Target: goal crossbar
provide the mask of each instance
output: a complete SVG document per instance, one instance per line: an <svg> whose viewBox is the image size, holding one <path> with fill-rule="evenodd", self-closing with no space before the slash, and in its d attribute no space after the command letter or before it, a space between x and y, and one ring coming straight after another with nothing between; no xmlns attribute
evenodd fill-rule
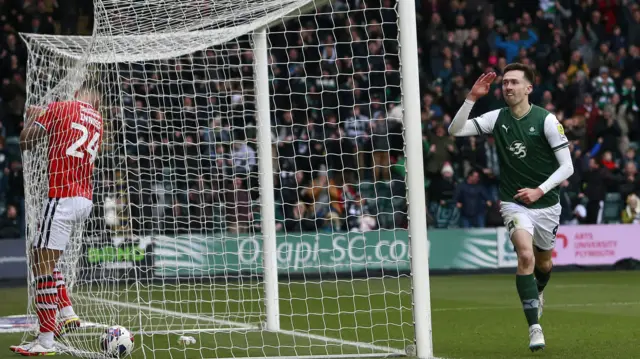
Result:
<svg viewBox="0 0 640 359"><path fill-rule="evenodd" d="M302 2L296 1L286 6L279 6L275 9L265 9L266 14L252 22L233 26L209 29L203 24L180 31L164 32L151 32L142 34L114 35L103 35L99 33L91 36L75 36L26 33L19 34L30 45L39 46L61 56L78 60L82 59L87 64L95 63L99 64L122 63L167 59L186 55L225 43L240 36L248 34L260 28L268 28L277 23L281 23L282 18L294 12L302 14L313 10L330 2L330 0L306 0Z"/></svg>

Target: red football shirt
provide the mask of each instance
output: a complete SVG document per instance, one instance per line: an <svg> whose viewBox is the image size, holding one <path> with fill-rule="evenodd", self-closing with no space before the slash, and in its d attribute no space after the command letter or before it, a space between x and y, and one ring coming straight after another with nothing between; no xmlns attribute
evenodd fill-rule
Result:
<svg viewBox="0 0 640 359"><path fill-rule="evenodd" d="M93 189L92 178L94 163L101 144L103 129L103 123L101 115L89 104L78 101L68 101L64 102L54 102L47 107L35 121L35 125L39 125L46 130L49 136L48 153L49 164L48 168L49 176L49 198L84 197L92 200Z"/></svg>

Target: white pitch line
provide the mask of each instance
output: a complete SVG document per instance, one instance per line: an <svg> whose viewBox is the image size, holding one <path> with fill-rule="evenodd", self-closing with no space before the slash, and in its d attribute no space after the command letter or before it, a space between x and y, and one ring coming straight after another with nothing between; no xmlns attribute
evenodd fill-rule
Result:
<svg viewBox="0 0 640 359"><path fill-rule="evenodd" d="M258 326L243 323L211 318L203 317L186 313L174 312L148 306L143 306L135 304L115 301L99 298L94 298L82 296L85 299L100 303L113 305L128 308L130 309L143 310L156 313L189 319L205 321L227 326L246 329L258 329Z"/></svg>
<svg viewBox="0 0 640 359"><path fill-rule="evenodd" d="M176 336L178 335L196 333L223 332L245 332L252 329L236 328L204 328L200 329L184 329L162 330L152 330L148 331L142 330L136 330L134 334L141 335L167 335L171 334ZM66 334L66 337L74 337L93 336L97 335L95 333L87 332L76 331L71 333Z"/></svg>
<svg viewBox="0 0 640 359"><path fill-rule="evenodd" d="M291 356L278 356L273 358L278 359L329 359L338 359L342 358L347 359L351 359L355 357L360 358L389 358L389 353L373 353L371 354L355 354L333 355L325 355ZM244 357L241 359L265 359L265 357ZM444 359L442 358L430 358L433 359ZM403 356L405 354L397 354Z"/></svg>
<svg viewBox="0 0 640 359"><path fill-rule="evenodd" d="M97 352L93 352L85 351L73 348L66 345L60 342L56 342L55 345L61 350L59 354L69 354L76 357L92 359L107 359L108 357L103 354Z"/></svg>
<svg viewBox="0 0 640 359"><path fill-rule="evenodd" d="M596 307L605 307L628 306L640 305L640 301L636 301L634 302L615 302L605 303L607 302L599 303L584 303L562 304L545 304L543 308L553 308ZM433 313L434 312L461 311L491 310L521 309L521 306L488 306L466 307L438 308L432 308Z"/></svg>
<svg viewBox="0 0 640 359"><path fill-rule="evenodd" d="M171 311L153 307L115 301L99 298L94 298L82 296L84 299L106 304L139 310L144 310L175 317L179 317L201 321L209 322L221 325L245 329L262 330L258 325L254 325L218 319ZM405 354L404 350L370 344L361 342L345 340L318 335L295 331L285 330L278 330L277 332L292 336L323 341L329 343L333 343L387 352L393 354Z"/></svg>

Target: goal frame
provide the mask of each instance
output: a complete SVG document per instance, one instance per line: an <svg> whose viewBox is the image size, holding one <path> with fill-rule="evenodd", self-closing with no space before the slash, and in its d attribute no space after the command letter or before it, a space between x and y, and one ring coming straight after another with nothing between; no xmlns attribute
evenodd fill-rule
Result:
<svg viewBox="0 0 640 359"><path fill-rule="evenodd" d="M429 270L429 250L427 233L426 210L421 130L420 90L419 81L418 51L415 3L411 0L398 0L399 51L401 68L401 80L405 151L407 162L407 195L409 223L409 239L411 263L411 274L416 356L421 359L433 358ZM275 211L272 204L274 189L271 160L272 156L270 128L270 103L269 92L267 27L262 27L254 32L253 43L255 60L258 134L258 156L262 219L262 234L264 239L263 256L265 290L266 330L280 330L275 217ZM324 0L321 2L313 2L305 7L327 5L331 0ZM300 12L306 12L303 6Z"/></svg>
<svg viewBox="0 0 640 359"><path fill-rule="evenodd" d="M403 133L405 144L407 194L412 298L414 326L414 348L407 348L407 354L423 359L433 358L429 265L429 248L427 230L421 127L420 90L418 72L418 52L415 2L411 0L397 0L399 40L399 47L403 118ZM272 23L251 31L255 76L257 135L257 159L259 172L261 219L261 228L263 239L263 264L264 296L266 320L263 329L267 331L281 332L278 285L279 281L277 262L274 184L272 162L273 155L271 134L269 80L269 58L268 29ZM293 10L303 14L332 2L331 0L311 0L306 4ZM380 353L362 357L387 356L390 353ZM73 54L62 54L74 58ZM344 357L342 354L332 357Z"/></svg>
<svg viewBox="0 0 640 359"><path fill-rule="evenodd" d="M416 351L417 358L433 358L431 309L429 267L429 249L427 233L426 209L421 128L420 91L419 81L418 50L415 2L409 0L398 0L398 11L401 77L402 98L405 145L405 153L407 160L407 195L409 222L409 239L411 259L411 274Z"/></svg>

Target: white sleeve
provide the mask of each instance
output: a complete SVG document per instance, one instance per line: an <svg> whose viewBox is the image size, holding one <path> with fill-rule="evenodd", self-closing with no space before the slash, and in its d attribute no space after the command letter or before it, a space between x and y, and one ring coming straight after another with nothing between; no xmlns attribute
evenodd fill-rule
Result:
<svg viewBox="0 0 640 359"><path fill-rule="evenodd" d="M539 187L545 194L549 191L557 186L572 175L574 171L571 154L569 148L569 143L564 133L564 129L557 119L554 114L549 114L545 120L544 127L545 135L549 144L554 152L559 165L558 169L544 182Z"/></svg>
<svg viewBox="0 0 640 359"><path fill-rule="evenodd" d="M500 109L488 112L478 117L474 118L469 121L469 115L474 104L474 102L467 100L465 101L454 117L449 127L449 134L459 137L466 136L472 136L491 133L499 115Z"/></svg>
<svg viewBox="0 0 640 359"><path fill-rule="evenodd" d="M564 131L563 127L557 119L555 115L549 114L546 118L544 124L544 133L547 140L553 151L555 152L570 145Z"/></svg>

